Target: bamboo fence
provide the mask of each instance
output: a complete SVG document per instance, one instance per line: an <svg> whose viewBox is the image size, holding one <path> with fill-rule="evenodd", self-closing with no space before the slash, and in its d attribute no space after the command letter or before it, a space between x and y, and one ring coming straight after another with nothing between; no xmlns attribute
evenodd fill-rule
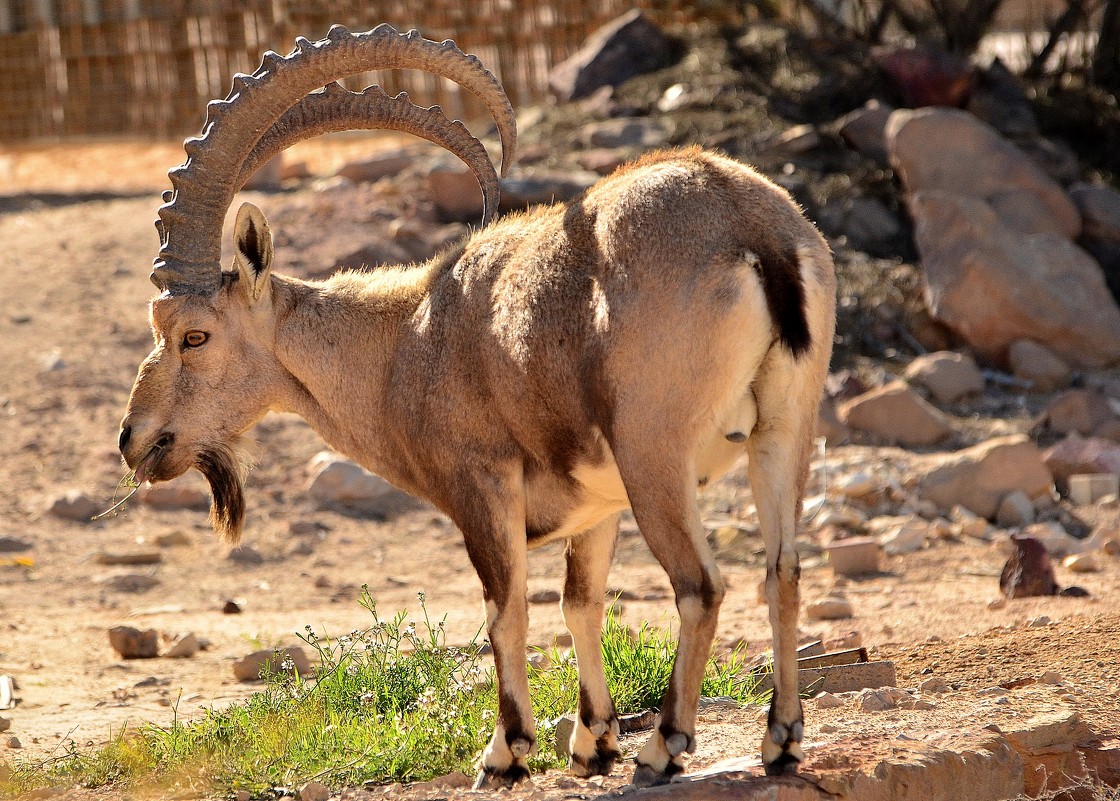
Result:
<svg viewBox="0 0 1120 801"><path fill-rule="evenodd" d="M515 106L539 99L546 90L548 69L574 52L592 30L633 7L642 7L659 25L681 23L697 15L697 4L678 0L550 0L546 2L507 0L241 0L0 0L0 141L87 136L179 136L199 130L207 101L227 94L233 73L253 71L265 51L289 52L297 35L320 39L334 22L362 31L386 21L403 30L417 28L429 39L453 38L464 50L475 53L499 76ZM439 103L452 115L469 118L481 112L472 96L463 96L454 84L425 74L394 72L390 74L371 73L345 81L353 89L380 82L391 92L407 90L418 103Z"/></svg>

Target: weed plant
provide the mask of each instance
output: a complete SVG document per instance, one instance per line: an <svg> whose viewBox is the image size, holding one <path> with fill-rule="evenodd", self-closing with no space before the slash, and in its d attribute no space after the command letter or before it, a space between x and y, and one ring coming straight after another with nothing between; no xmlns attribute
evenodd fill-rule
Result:
<svg viewBox="0 0 1120 801"><path fill-rule="evenodd" d="M255 797L277 797L314 778L332 787L423 780L458 770L470 773L493 730L497 697L494 670L484 660L478 636L465 646L447 646L443 619L434 623L420 594L421 623L408 622L404 612L383 620L367 590L360 599L374 620L367 629L336 638L321 637L308 627L301 638L318 653L320 665L314 677L297 675L290 663L266 677L263 689L243 702L212 710L187 723L177 718L166 728L150 724L116 734L103 748L86 752L69 743L63 753L44 761L0 765L0 797L44 786L101 786L113 784L143 786L167 792L187 790L231 795L245 789ZM604 624L603 651L608 682L620 714L655 707L668 684L674 650L671 635L644 624L634 635L611 613ZM574 656L553 648L547 653L551 668L532 670L530 678L540 749L530 762L534 771L563 766L552 747L557 718L576 709L579 683ZM746 673L741 651L722 661L710 662L702 693L730 697L743 704L760 702Z"/></svg>

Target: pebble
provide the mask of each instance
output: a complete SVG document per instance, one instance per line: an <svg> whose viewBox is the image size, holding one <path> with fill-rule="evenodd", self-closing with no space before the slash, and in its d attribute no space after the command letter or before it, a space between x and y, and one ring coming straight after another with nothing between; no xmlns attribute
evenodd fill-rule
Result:
<svg viewBox="0 0 1120 801"><path fill-rule="evenodd" d="M1043 615L1033 619L1028 623L1029 627L1044 627L1051 624L1051 619L1047 616Z"/></svg>
<svg viewBox="0 0 1120 801"><path fill-rule="evenodd" d="M995 598L987 604L987 608L994 611L1004 609L1007 605L1007 600L1004 598Z"/></svg>
<svg viewBox="0 0 1120 801"><path fill-rule="evenodd" d="M21 742L18 737L13 736L8 738L6 744L9 749L20 749L23 747Z"/></svg>
<svg viewBox="0 0 1120 801"><path fill-rule="evenodd" d="M1071 555L1065 558L1062 563L1065 567L1073 572L1080 573L1088 573L1099 572L1101 569L1098 559L1091 553L1083 553Z"/></svg>
<svg viewBox="0 0 1120 801"><path fill-rule="evenodd" d="M127 552L113 552L103 551L98 553L95 558L96 563L103 565L118 566L122 565L130 566L158 564L162 562L162 554L157 551L140 550Z"/></svg>
<svg viewBox="0 0 1120 801"><path fill-rule="evenodd" d="M162 582L154 576L143 574L122 574L110 577L105 582L105 586L114 591L129 593L140 593L145 592L157 586Z"/></svg>
<svg viewBox="0 0 1120 801"><path fill-rule="evenodd" d="M223 614L239 614L242 612L242 608L235 600L226 600L221 610Z"/></svg>
<svg viewBox="0 0 1120 801"><path fill-rule="evenodd" d="M47 511L54 516L67 520L85 523L89 521L102 510L102 505L80 490L71 490L63 494L52 498L48 504Z"/></svg>
<svg viewBox="0 0 1120 801"><path fill-rule="evenodd" d="M835 620L852 618L854 614L854 609L851 602L843 598L830 597L819 600L809 604L806 608L806 616L811 620Z"/></svg>
<svg viewBox="0 0 1120 801"><path fill-rule="evenodd" d="M155 539L156 545L160 547L173 547L188 546L192 544L192 540L189 535L182 531L177 530L169 533L158 535Z"/></svg>
<svg viewBox="0 0 1120 801"><path fill-rule="evenodd" d="M467 788L473 786L473 780L465 774L461 772L453 772L426 782L421 782L410 786L409 789L418 792L425 792L435 790L442 790L460 788Z"/></svg>
<svg viewBox="0 0 1120 801"><path fill-rule="evenodd" d="M124 659L144 659L158 657L159 643L159 636L157 631L153 629L141 631L133 627L125 626L116 626L109 629L108 633L110 644L115 651Z"/></svg>
<svg viewBox="0 0 1120 801"><path fill-rule="evenodd" d="M857 709L867 712L886 711L898 707L898 701L888 688L883 689L865 689L859 692L856 698Z"/></svg>
<svg viewBox="0 0 1120 801"><path fill-rule="evenodd" d="M259 565L264 562L264 558L259 552L249 545L242 545L232 549L227 556L227 560L244 565Z"/></svg>
<svg viewBox="0 0 1120 801"><path fill-rule="evenodd" d="M823 709L829 709L845 706L845 700L831 693L825 692L815 697L816 707Z"/></svg>
<svg viewBox="0 0 1120 801"><path fill-rule="evenodd" d="M1045 684L1060 685L1064 683L1064 676L1058 672L1052 671L1047 671L1042 674L1039 681Z"/></svg>
<svg viewBox="0 0 1120 801"><path fill-rule="evenodd" d="M848 476L838 482L835 486L836 491L848 498L857 499L865 497L876 490L878 483L872 475L861 471Z"/></svg>
<svg viewBox="0 0 1120 801"><path fill-rule="evenodd" d="M11 722L9 718L0 717L0 732L7 731L11 726Z"/></svg>
<svg viewBox="0 0 1120 801"><path fill-rule="evenodd" d="M0 536L0 553L20 552L21 551L31 550L33 546L31 542L14 537Z"/></svg>
<svg viewBox="0 0 1120 801"><path fill-rule="evenodd" d="M823 645L826 651L848 650L861 647L863 644L862 634L857 630L852 630L839 634L837 637L824 640Z"/></svg>
<svg viewBox="0 0 1120 801"><path fill-rule="evenodd" d="M300 788L298 798L302 801L327 801L331 794L330 789L318 781L310 781Z"/></svg>
<svg viewBox="0 0 1120 801"><path fill-rule="evenodd" d="M1102 544L1102 549L1105 554L1112 556L1120 556L1120 539L1114 538L1107 538Z"/></svg>
<svg viewBox="0 0 1120 801"><path fill-rule="evenodd" d="M249 791L245 790L238 790L235 795L235 801L251 801L252 795Z"/></svg>
<svg viewBox="0 0 1120 801"><path fill-rule="evenodd" d="M187 633L176 636L170 646L164 653L163 656L169 658L191 658L201 650L202 644L198 636L193 633Z"/></svg>
<svg viewBox="0 0 1120 801"><path fill-rule="evenodd" d="M921 684L919 688L922 693L936 693L938 694L948 692L950 688L946 681L941 677L934 676L928 679Z"/></svg>

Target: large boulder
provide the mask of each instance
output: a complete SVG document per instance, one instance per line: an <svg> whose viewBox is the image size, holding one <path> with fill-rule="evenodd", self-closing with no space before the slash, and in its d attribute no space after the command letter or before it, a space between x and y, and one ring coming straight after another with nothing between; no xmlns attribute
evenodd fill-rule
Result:
<svg viewBox="0 0 1120 801"><path fill-rule="evenodd" d="M1046 466L1053 476L1058 488L1064 491L1068 489L1069 476L1077 474L1120 473L1120 444L1110 440L1094 437L1084 438L1076 433L1072 433L1046 450L1043 456Z"/></svg>
<svg viewBox="0 0 1120 801"><path fill-rule="evenodd" d="M927 303L934 317L956 331L979 355L1003 363L1011 344L1024 338L1038 342L1072 365L1096 368L1120 361L1120 310L1112 299L1100 267L1090 255L1065 236L1056 232L1029 233L1006 226L990 203L981 198L938 191L923 191L909 196L917 246L922 258Z"/></svg>
<svg viewBox="0 0 1120 801"><path fill-rule="evenodd" d="M560 100L569 101L585 97L605 86L616 86L631 78L668 66L673 60L674 43L638 9L634 9L600 28L589 36L582 47L573 55L553 68L549 74L549 87Z"/></svg>
<svg viewBox="0 0 1120 801"><path fill-rule="evenodd" d="M918 483L918 492L921 498L933 502L945 513L959 505L982 518L994 518L1005 496L1018 490L1033 500L1053 493L1053 483L1051 474L1037 446L1024 434L993 439L953 453L933 455L923 464Z"/></svg>
<svg viewBox="0 0 1120 801"><path fill-rule="evenodd" d="M1023 233L1057 233L1069 238L1075 238L1081 231L1081 214L1062 188L1020 150L991 127L967 112L945 108L925 108L916 110L897 110L889 118L886 129L886 140L891 162L909 193L938 192L981 199L1000 212L1001 222Z"/></svg>
<svg viewBox="0 0 1120 801"><path fill-rule="evenodd" d="M967 354L947 351L942 351L918 356L908 365L904 373L905 378L911 383L924 387L939 403L952 403L965 397L983 392L985 385L984 377L971 356Z"/></svg>

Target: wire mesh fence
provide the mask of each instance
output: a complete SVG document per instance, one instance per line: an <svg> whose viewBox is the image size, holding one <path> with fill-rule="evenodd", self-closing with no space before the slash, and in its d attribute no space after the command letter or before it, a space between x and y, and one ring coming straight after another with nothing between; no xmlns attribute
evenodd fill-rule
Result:
<svg viewBox="0 0 1120 801"><path fill-rule="evenodd" d="M429 39L453 38L464 50L475 53L499 76L515 106L539 99L546 90L548 69L574 52L592 30L631 8L640 6L659 24L681 23L699 14L703 5L685 0L550 0L541 3L522 0L324 0L0 0L0 140L112 135L163 137L193 133L201 127L206 101L227 94L233 73L253 71L265 51L289 52L297 35L320 39L335 22L360 31L385 21L403 30L417 28ZM482 108L450 82L424 74L396 71L355 76L344 82L352 89L380 82L391 92L406 90L417 102L441 104L451 115L468 118L480 115Z"/></svg>

